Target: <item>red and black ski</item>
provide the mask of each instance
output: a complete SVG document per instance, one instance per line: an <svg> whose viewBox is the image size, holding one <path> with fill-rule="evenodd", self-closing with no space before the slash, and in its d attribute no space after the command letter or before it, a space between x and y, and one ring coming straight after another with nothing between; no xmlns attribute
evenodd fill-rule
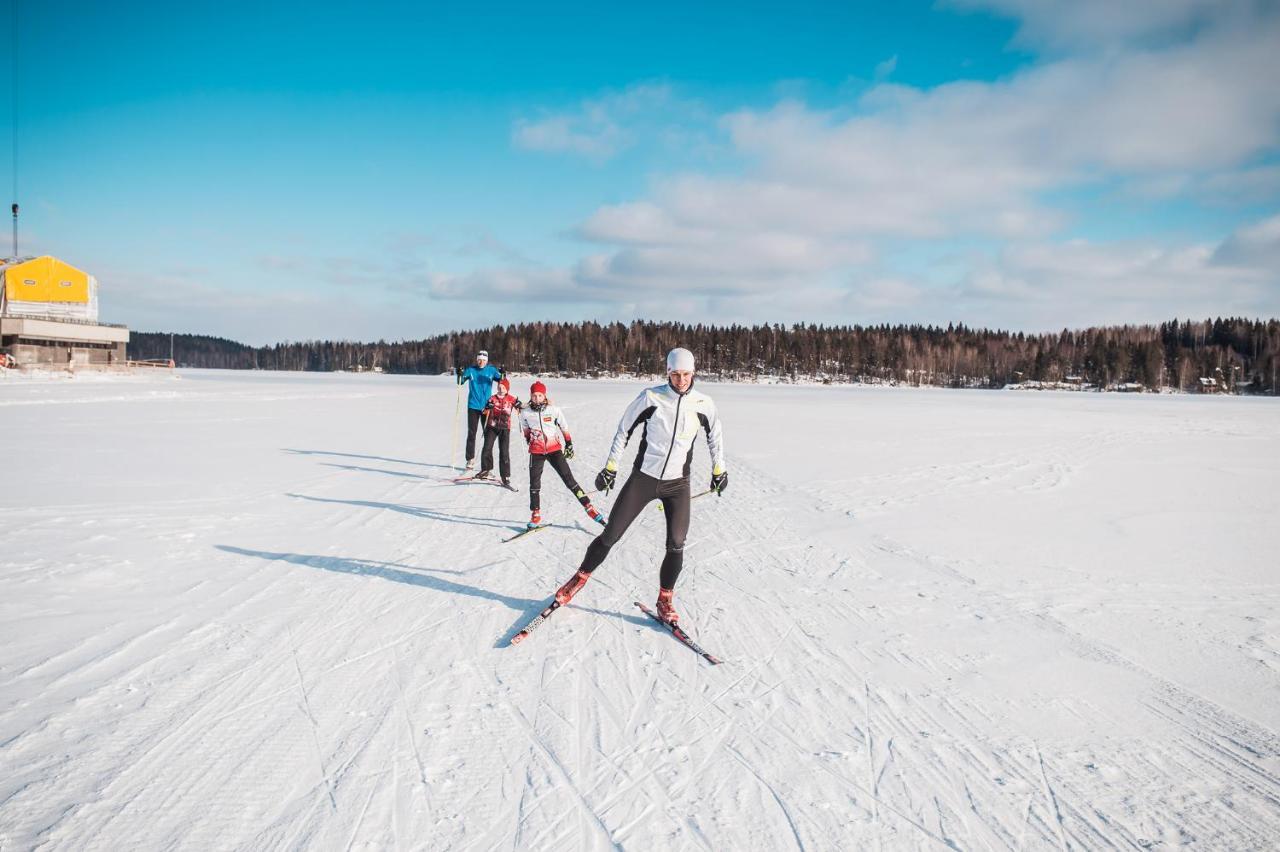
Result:
<svg viewBox="0 0 1280 852"><path fill-rule="evenodd" d="M701 656L713 665L720 665L723 661L709 653L702 648L676 623L669 622L662 619L648 606L638 601L634 604L653 620L667 629L679 641Z"/></svg>
<svg viewBox="0 0 1280 852"><path fill-rule="evenodd" d="M553 599L549 605L511 638L510 645L516 645L523 641L530 633L546 621L554 611L558 609L561 605L557 600Z"/></svg>

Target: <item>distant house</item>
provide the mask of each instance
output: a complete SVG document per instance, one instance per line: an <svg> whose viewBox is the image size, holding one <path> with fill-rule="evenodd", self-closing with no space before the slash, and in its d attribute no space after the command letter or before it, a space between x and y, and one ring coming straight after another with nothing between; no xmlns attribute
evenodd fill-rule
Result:
<svg viewBox="0 0 1280 852"><path fill-rule="evenodd" d="M98 319L98 284L94 277L54 257L43 256L6 260L0 259L0 350L18 367L39 365L66 369L125 367L129 332L125 326L100 323Z"/></svg>
<svg viewBox="0 0 1280 852"><path fill-rule="evenodd" d="M1200 377L1199 382L1200 392L1210 394L1221 392L1221 386L1215 378L1211 377Z"/></svg>
<svg viewBox="0 0 1280 852"><path fill-rule="evenodd" d="M1143 384L1134 382L1127 382L1114 385L1113 389L1118 392L1135 393L1143 392L1145 388Z"/></svg>

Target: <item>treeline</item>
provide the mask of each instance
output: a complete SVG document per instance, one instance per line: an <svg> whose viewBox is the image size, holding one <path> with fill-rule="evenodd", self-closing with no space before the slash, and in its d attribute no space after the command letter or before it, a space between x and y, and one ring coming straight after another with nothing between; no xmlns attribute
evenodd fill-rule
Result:
<svg viewBox="0 0 1280 852"><path fill-rule="evenodd" d="M182 366L245 369L324 371L379 369L387 373L438 374L472 362L478 349L488 349L492 362L512 371L565 375L660 374L666 350L683 345L696 353L701 373L735 381L772 377L848 382L890 382L953 387L998 387L1017 382L1072 383L1108 388L1127 382L1150 388L1198 389L1202 378L1240 392L1275 394L1280 366L1280 320L1220 319L1070 330L1054 334L1028 334L949 325L945 328L915 325L845 326L799 325L720 326L638 321L627 324L537 322L450 333L415 341L390 342L312 341L252 347L222 338L179 334L172 337L174 359ZM168 358L170 334L135 332L129 344L130 358Z"/></svg>

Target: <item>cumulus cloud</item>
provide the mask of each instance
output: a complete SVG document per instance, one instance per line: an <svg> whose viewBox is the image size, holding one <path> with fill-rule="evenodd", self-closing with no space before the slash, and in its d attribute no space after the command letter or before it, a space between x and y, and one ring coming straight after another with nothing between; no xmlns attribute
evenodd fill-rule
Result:
<svg viewBox="0 0 1280 852"><path fill-rule="evenodd" d="M875 269L882 243L908 241L941 243L975 237L1008 245L998 262L979 262L952 295L970 300L1086 305L1109 288L1130 288L1121 300L1157 313L1211 303L1264 306L1255 276L1215 269L1211 248L1051 243L1069 218L1048 200L1054 193L1113 184L1151 200L1230 192L1249 185L1264 196L1275 169L1255 162L1277 151L1280 120L1279 18L1268 12L1239 27L1233 21L1200 29L1187 41L1055 59L994 82L962 81L926 89L881 82L843 110L816 110L797 100L724 115L720 125L748 167L736 176L678 175L657 181L648 199L601 207L578 226L577 236L610 249L589 256L568 272L568 279L599 292L610 287L730 295L740 299L806 287L850 311L922 304L921 286ZM1023 15L1028 33L1057 26L1066 37L1104 32L1117 42L1188 28L1212 9L1195 2L1109 13L1110 5L1088 3L1069 9L1011 2L1006 11ZM1245 253L1244 234L1220 249L1219 260ZM835 280L852 281L838 299L828 288Z"/></svg>
<svg viewBox="0 0 1280 852"><path fill-rule="evenodd" d="M256 345L281 341L310 339L324 333L375 340L400 331L410 335L412 318L403 312L367 299L358 291L318 294L314 288L246 288L222 283L228 276L208 270L165 270L110 264L104 264L96 273L101 283L101 308L103 320L110 322L127 316L130 327L136 330L168 331L220 335ZM332 325L335 314L343 319L339 330Z"/></svg>
<svg viewBox="0 0 1280 852"><path fill-rule="evenodd" d="M990 11L1019 20L1020 26L1016 42L1026 46L1046 46L1059 49L1108 49L1120 43L1168 39L1213 22L1247 19L1258 4L1252 0L1116 0L946 0L945 5L957 9Z"/></svg>
<svg viewBox="0 0 1280 852"><path fill-rule="evenodd" d="M954 292L955 303L969 321L996 322L1042 330L1099 323L1152 322L1172 316L1274 315L1280 308L1280 267L1266 261L1265 251L1280 258L1280 221L1280 217L1244 231L1217 245L1166 246L1142 241L1102 243L1084 240L1010 245L991 257L973 259L971 272L964 277ZM1239 238L1261 250L1234 264L1220 262Z"/></svg>
<svg viewBox="0 0 1280 852"><path fill-rule="evenodd" d="M1205 199L1218 204L1246 204L1262 202L1280 196L1280 166L1270 165L1229 170L1206 176L1194 188L1198 195Z"/></svg>
<svg viewBox="0 0 1280 852"><path fill-rule="evenodd" d="M460 275L433 273L427 277L426 292L436 299L448 300L502 303L519 302L564 302L590 298L570 269L491 268Z"/></svg>
<svg viewBox="0 0 1280 852"><path fill-rule="evenodd" d="M522 117L515 121L512 132L512 142L516 147L533 151L576 154L597 162L604 162L636 143L644 128L653 128L653 123L660 118L668 121L687 104L675 98L670 86L662 83L642 83L583 102L570 112L547 113L535 118Z"/></svg>
<svg viewBox="0 0 1280 852"><path fill-rule="evenodd" d="M1219 246L1212 257L1214 263L1221 266L1271 269L1273 282L1280 283L1280 214L1259 222L1239 229Z"/></svg>
<svg viewBox="0 0 1280 852"><path fill-rule="evenodd" d="M607 160L617 153L624 144L629 142L618 125L606 119L600 119L584 123L567 116L549 116L536 121L518 120L513 131L513 141L518 147L534 151L575 153L597 161Z"/></svg>

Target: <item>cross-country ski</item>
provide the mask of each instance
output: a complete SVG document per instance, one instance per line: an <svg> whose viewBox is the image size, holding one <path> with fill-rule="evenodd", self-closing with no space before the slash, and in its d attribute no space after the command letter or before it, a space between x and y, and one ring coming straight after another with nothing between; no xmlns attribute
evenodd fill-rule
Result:
<svg viewBox="0 0 1280 852"><path fill-rule="evenodd" d="M502 543L507 543L546 529L554 525L545 523L534 526L528 526L509 537L502 539Z"/></svg>
<svg viewBox="0 0 1280 852"><path fill-rule="evenodd" d="M699 646L676 621L665 620L649 607L641 602L635 602L636 606L650 618L668 631L679 641L714 665L720 664L722 661Z"/></svg>
<svg viewBox="0 0 1280 852"><path fill-rule="evenodd" d="M540 626L558 609L563 605L557 600L553 599L540 613L522 627L519 631L514 634L510 640L510 645L516 645L520 643L529 636L530 633Z"/></svg>

